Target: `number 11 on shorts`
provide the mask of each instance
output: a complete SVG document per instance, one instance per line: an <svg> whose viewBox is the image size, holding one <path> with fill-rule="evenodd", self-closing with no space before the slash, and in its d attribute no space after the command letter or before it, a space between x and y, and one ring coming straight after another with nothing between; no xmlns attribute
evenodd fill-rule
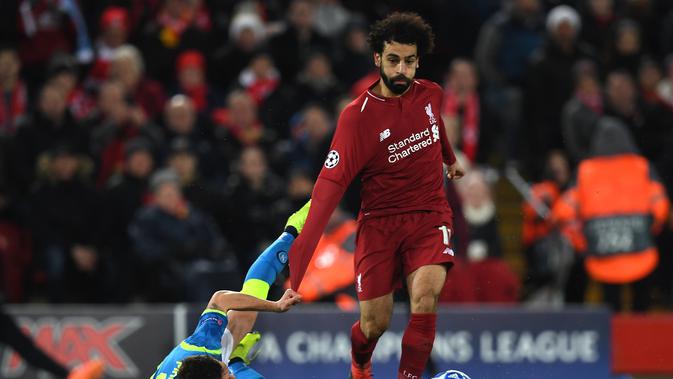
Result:
<svg viewBox="0 0 673 379"><path fill-rule="evenodd" d="M451 235L451 231L447 226L443 225L437 228L442 232L443 238L443 244L447 246L449 246L450 239Z"/></svg>

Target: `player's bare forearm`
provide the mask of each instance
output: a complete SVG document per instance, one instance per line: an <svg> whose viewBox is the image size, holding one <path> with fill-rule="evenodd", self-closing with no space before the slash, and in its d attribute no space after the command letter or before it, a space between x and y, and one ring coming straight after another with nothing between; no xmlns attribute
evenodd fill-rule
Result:
<svg viewBox="0 0 673 379"><path fill-rule="evenodd" d="M230 310L268 312L284 312L288 310L293 306L301 302L301 296L292 290L287 290L283 296L277 301L270 301L261 299L248 295L233 291L219 291L214 294L209 302L208 309L216 309L225 312Z"/></svg>

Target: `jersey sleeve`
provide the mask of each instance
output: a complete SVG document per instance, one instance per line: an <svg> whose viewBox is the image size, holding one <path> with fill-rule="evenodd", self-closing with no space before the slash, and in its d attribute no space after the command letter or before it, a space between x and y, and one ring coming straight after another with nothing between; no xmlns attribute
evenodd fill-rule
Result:
<svg viewBox="0 0 673 379"><path fill-rule="evenodd" d="M317 180L312 193L312 202L304 228L292 246L289 254L291 287L294 291L298 289L316 247L330 217L352 180L362 169L371 158L374 149L367 146L367 141L363 135L360 123L361 116L357 107L351 106L345 109L340 118L326 160Z"/></svg>
<svg viewBox="0 0 673 379"><path fill-rule="evenodd" d="M447 136L446 128L443 121L442 116L437 118L441 131L440 135L440 139L442 150L442 154L443 162L448 165L451 165L456 162L456 158L454 152L450 143ZM440 104L444 100L440 98Z"/></svg>
<svg viewBox="0 0 673 379"><path fill-rule="evenodd" d="M182 344L188 348L193 347L199 348L208 353L219 356L221 352L222 337L226 329L228 322L227 315L221 311L213 309L207 309L202 313L197 326L194 331Z"/></svg>

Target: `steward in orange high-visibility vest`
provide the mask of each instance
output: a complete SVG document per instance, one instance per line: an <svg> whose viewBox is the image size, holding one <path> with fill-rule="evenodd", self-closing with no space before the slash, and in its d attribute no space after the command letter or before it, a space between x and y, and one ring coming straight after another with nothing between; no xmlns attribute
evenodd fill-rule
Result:
<svg viewBox="0 0 673 379"><path fill-rule="evenodd" d="M553 209L554 218L561 224L576 224L577 239L573 238L576 250L586 254L585 267L590 277L599 282L609 284L623 284L638 281L646 277L656 268L658 261L658 252L653 239L660 230L668 215L670 205L665 190L652 166L639 154L627 129L620 121L610 118L600 120L592 145L592 157L581 162L578 168L575 182Z"/></svg>

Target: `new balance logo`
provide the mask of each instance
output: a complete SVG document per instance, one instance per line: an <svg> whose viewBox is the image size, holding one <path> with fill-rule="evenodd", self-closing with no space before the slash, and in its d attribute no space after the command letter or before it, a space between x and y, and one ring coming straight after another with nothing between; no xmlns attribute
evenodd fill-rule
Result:
<svg viewBox="0 0 673 379"><path fill-rule="evenodd" d="M380 133L380 142L381 142L389 137L390 137L391 134L390 129L386 129Z"/></svg>
<svg viewBox="0 0 673 379"><path fill-rule="evenodd" d="M447 247L448 248L445 248L442 254L446 254L449 255L454 256L454 252L451 248Z"/></svg>
<svg viewBox="0 0 673 379"><path fill-rule="evenodd" d="M359 293L363 292L362 287L362 282L361 284L362 278L362 273L359 273L357 276L356 280L357 284L357 288L356 288Z"/></svg>

